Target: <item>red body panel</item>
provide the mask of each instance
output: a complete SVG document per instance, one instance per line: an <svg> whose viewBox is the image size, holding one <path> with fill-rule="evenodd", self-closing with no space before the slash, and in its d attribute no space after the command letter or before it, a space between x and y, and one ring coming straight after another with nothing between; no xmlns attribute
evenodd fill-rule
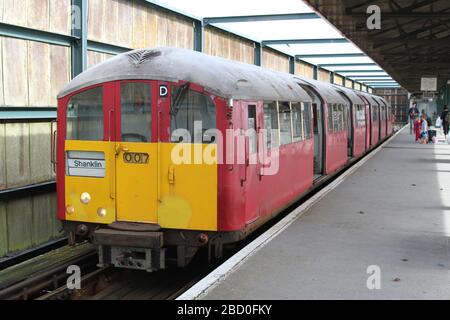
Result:
<svg viewBox="0 0 450 320"><path fill-rule="evenodd" d="M259 165L222 165L219 169L219 219L218 230L223 231L234 231L243 229L246 225L275 212L280 211L306 191L312 186L313 178L313 140L311 139L279 147L279 157L271 160L279 162L279 172L275 175L260 175ZM246 129L245 121L247 114L245 109L246 103L235 101L233 112L232 121L228 122L228 127L236 129L240 123ZM262 113L262 103L252 102L252 104L257 104L257 118L259 128L263 128ZM237 141L235 137L235 155L237 151ZM240 183L244 177L246 181Z"/></svg>
<svg viewBox="0 0 450 320"><path fill-rule="evenodd" d="M354 130L353 153L354 158L355 157L359 157L365 152L366 148L366 127L356 127L355 125Z"/></svg>
<svg viewBox="0 0 450 320"><path fill-rule="evenodd" d="M387 111L385 107L383 112L383 108L380 107L380 140L384 140L386 136L387 128ZM382 116L381 113L384 112L384 114L385 120L382 120Z"/></svg>

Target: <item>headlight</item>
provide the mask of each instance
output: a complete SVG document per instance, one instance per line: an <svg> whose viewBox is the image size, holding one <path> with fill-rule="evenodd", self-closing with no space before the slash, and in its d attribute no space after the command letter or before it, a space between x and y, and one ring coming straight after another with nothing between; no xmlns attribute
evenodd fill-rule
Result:
<svg viewBox="0 0 450 320"><path fill-rule="evenodd" d="M75 213L75 209L72 205L68 205L66 208L66 212L69 216L70 215Z"/></svg>
<svg viewBox="0 0 450 320"><path fill-rule="evenodd" d="M107 210L103 208L99 208L97 211L98 216L101 217L105 217L107 213L106 211Z"/></svg>
<svg viewBox="0 0 450 320"><path fill-rule="evenodd" d="M87 204L91 201L91 195L89 193L85 192L81 194L80 199L81 202L86 205Z"/></svg>

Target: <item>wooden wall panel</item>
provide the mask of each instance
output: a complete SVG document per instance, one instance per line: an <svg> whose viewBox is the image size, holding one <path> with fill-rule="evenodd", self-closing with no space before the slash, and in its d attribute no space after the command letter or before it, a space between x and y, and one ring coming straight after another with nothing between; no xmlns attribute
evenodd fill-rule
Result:
<svg viewBox="0 0 450 320"><path fill-rule="evenodd" d="M53 194L44 194L42 195L34 196L32 199L33 206L32 219L32 245L38 245L44 243L48 241L56 236L54 227L56 218L56 213L52 211Z"/></svg>
<svg viewBox="0 0 450 320"><path fill-rule="evenodd" d="M50 100L51 106L57 106L57 95L62 89L71 79L71 55L70 48L58 46L50 46L50 96Z"/></svg>
<svg viewBox="0 0 450 320"><path fill-rule="evenodd" d="M22 198L24 199L9 201L6 206L7 216L8 240L8 251L13 252L26 249L32 247L32 225L33 221L32 216L32 198Z"/></svg>
<svg viewBox="0 0 450 320"><path fill-rule="evenodd" d="M295 67L295 74L306 78L313 79L314 75L314 70L313 66L310 65L302 62L296 62Z"/></svg>
<svg viewBox="0 0 450 320"><path fill-rule="evenodd" d="M3 38L2 54L3 62L4 95L5 105L12 106L27 106L29 102L28 95L28 84L27 61L27 41L9 38Z"/></svg>
<svg viewBox="0 0 450 320"><path fill-rule="evenodd" d="M6 188L6 162L5 141L5 124L0 124L0 190L2 190Z"/></svg>
<svg viewBox="0 0 450 320"><path fill-rule="evenodd" d="M70 78L70 48L45 44L43 43L10 38L0 38L2 52L1 59L0 78L4 80L0 82L0 105L13 106L31 106L35 107L44 106L57 106L56 96L63 86L69 82Z"/></svg>
<svg viewBox="0 0 450 320"><path fill-rule="evenodd" d="M50 26L49 31L57 33L66 34L71 34L71 22L72 24L71 15L71 0L50 0Z"/></svg>
<svg viewBox="0 0 450 320"><path fill-rule="evenodd" d="M289 58L286 56L268 49L263 49L262 60L262 67L276 71L278 71L288 73L289 71Z"/></svg>
<svg viewBox="0 0 450 320"><path fill-rule="evenodd" d="M8 252L8 237L7 220L6 207L4 202L0 202L0 258L7 254Z"/></svg>
<svg viewBox="0 0 450 320"><path fill-rule="evenodd" d="M118 43L116 44L126 47L131 47L131 42L133 35L133 27L131 22L133 15L133 9L132 2L125 0L118 0L118 24L120 27L118 30ZM91 28L94 20L89 20L89 32ZM99 0L91 0L90 2L101 1ZM93 38L90 32L89 34L89 38ZM103 39L93 39L100 41Z"/></svg>
<svg viewBox="0 0 450 320"><path fill-rule="evenodd" d="M0 39L0 106L2 106L5 104L4 99L4 94L3 75L3 42L1 36Z"/></svg>
<svg viewBox="0 0 450 320"><path fill-rule="evenodd" d="M29 41L28 44L28 68L29 106L49 106L52 104L50 100L51 89L50 88L50 49L48 44Z"/></svg>
<svg viewBox="0 0 450 320"><path fill-rule="evenodd" d="M250 64L254 64L254 51L253 42L245 40L214 28L206 28L205 33L204 52L211 55L242 62Z"/></svg>
<svg viewBox="0 0 450 320"><path fill-rule="evenodd" d="M132 43L131 48L144 48L146 43L146 33L152 30L146 30L147 11L144 7L136 5L133 9L133 15L132 19L133 33ZM169 35L173 37L175 35Z"/></svg>
<svg viewBox="0 0 450 320"><path fill-rule="evenodd" d="M3 0L3 18L2 22L15 25L26 26L27 24L27 1L7 0Z"/></svg>
<svg viewBox="0 0 450 320"><path fill-rule="evenodd" d="M48 31L50 26L50 19L49 0L26 0L27 12L27 26L35 29L44 30Z"/></svg>
<svg viewBox="0 0 450 320"><path fill-rule="evenodd" d="M92 67L112 57L114 56L112 55L106 54L92 51L88 51L88 68Z"/></svg>
<svg viewBox="0 0 450 320"><path fill-rule="evenodd" d="M164 12L148 5L143 5L134 1L126 0L90 0L89 5L88 28L88 37L92 40L133 48L146 48L158 46L169 46L193 49L194 34L192 21L168 12Z"/></svg>
<svg viewBox="0 0 450 320"><path fill-rule="evenodd" d="M48 31L65 34L70 34L71 12L71 0L0 0L0 21L5 23L22 26L34 29Z"/></svg>
<svg viewBox="0 0 450 320"><path fill-rule="evenodd" d="M343 79L343 77L336 74L334 76L334 82L335 84L343 86L344 77Z"/></svg>
<svg viewBox="0 0 450 320"><path fill-rule="evenodd" d="M30 174L30 159L29 136L29 124L25 123L7 123L5 128L6 136L5 150L7 155L6 160L6 166L7 188L10 188L27 185L31 183Z"/></svg>
<svg viewBox="0 0 450 320"><path fill-rule="evenodd" d="M345 84L346 87L348 88L352 88L353 84L354 83L350 80L346 79Z"/></svg>
<svg viewBox="0 0 450 320"><path fill-rule="evenodd" d="M319 69L318 74L318 79L319 81L328 82L329 84L330 80L330 72L326 70Z"/></svg>
<svg viewBox="0 0 450 320"><path fill-rule="evenodd" d="M30 123L30 153L31 157L30 161L31 183L37 183L45 181L50 181L52 178L52 171L50 155L51 153L51 142L50 138L51 134L51 123Z"/></svg>

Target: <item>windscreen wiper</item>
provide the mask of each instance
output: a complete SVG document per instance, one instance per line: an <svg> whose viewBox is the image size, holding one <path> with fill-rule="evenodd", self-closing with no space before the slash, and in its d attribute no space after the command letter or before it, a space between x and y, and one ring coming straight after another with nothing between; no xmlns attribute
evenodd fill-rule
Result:
<svg viewBox="0 0 450 320"><path fill-rule="evenodd" d="M191 83L187 82L181 86L178 91L176 95L173 100L173 106L170 114L173 116L174 116L178 113L179 109L179 106L186 93L189 88L190 84Z"/></svg>

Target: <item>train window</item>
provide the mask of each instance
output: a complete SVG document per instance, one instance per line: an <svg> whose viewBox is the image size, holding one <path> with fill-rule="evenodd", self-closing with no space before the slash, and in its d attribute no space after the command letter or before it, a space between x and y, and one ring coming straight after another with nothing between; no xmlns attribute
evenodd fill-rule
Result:
<svg viewBox="0 0 450 320"><path fill-rule="evenodd" d="M249 146L249 154L253 154L257 152L257 136L256 132L257 128L256 117L256 106L254 105L248 105L248 125L247 129L250 129L249 136L250 141Z"/></svg>
<svg viewBox="0 0 450 320"><path fill-rule="evenodd" d="M364 127L365 125L365 115L364 106L360 105L356 105L356 123L357 127Z"/></svg>
<svg viewBox="0 0 450 320"><path fill-rule="evenodd" d="M78 140L99 141L103 140L104 117L103 112L103 87L96 87L89 90L87 90L76 95L71 98L68 104L67 111L67 127L66 138L69 140Z"/></svg>
<svg viewBox="0 0 450 320"><path fill-rule="evenodd" d="M279 111L280 131L281 145L284 145L292 143L292 129L291 110L290 103L288 102L279 102Z"/></svg>
<svg viewBox="0 0 450 320"><path fill-rule="evenodd" d="M328 132L333 132L333 117L332 104L328 104L327 108L328 118Z"/></svg>
<svg viewBox="0 0 450 320"><path fill-rule="evenodd" d="M207 130L216 128L216 109L213 100L207 95L189 89L186 85L172 88L171 123L171 131L172 135L171 140L178 143L182 137L182 142L189 143L215 143L214 136L206 133Z"/></svg>
<svg viewBox="0 0 450 320"><path fill-rule="evenodd" d="M311 104L309 103L303 103L302 106L304 111L303 112L304 132L304 139L306 140L312 138L312 134L311 121L312 121L311 114Z"/></svg>
<svg viewBox="0 0 450 320"><path fill-rule="evenodd" d="M268 150L270 149L279 147L279 133L278 128L279 130L278 115L277 106L276 102L272 102L268 103L264 103L264 127L266 131L266 145Z"/></svg>
<svg viewBox="0 0 450 320"><path fill-rule="evenodd" d="M302 140L304 136L303 129L303 120L302 107L303 107L301 103L292 103L292 114L293 130L293 134L294 142Z"/></svg>
<svg viewBox="0 0 450 320"><path fill-rule="evenodd" d="M374 105L372 107L372 122L377 122L379 119L379 107Z"/></svg>
<svg viewBox="0 0 450 320"><path fill-rule="evenodd" d="M147 83L131 82L121 84L121 140L125 142L151 142L151 85Z"/></svg>

